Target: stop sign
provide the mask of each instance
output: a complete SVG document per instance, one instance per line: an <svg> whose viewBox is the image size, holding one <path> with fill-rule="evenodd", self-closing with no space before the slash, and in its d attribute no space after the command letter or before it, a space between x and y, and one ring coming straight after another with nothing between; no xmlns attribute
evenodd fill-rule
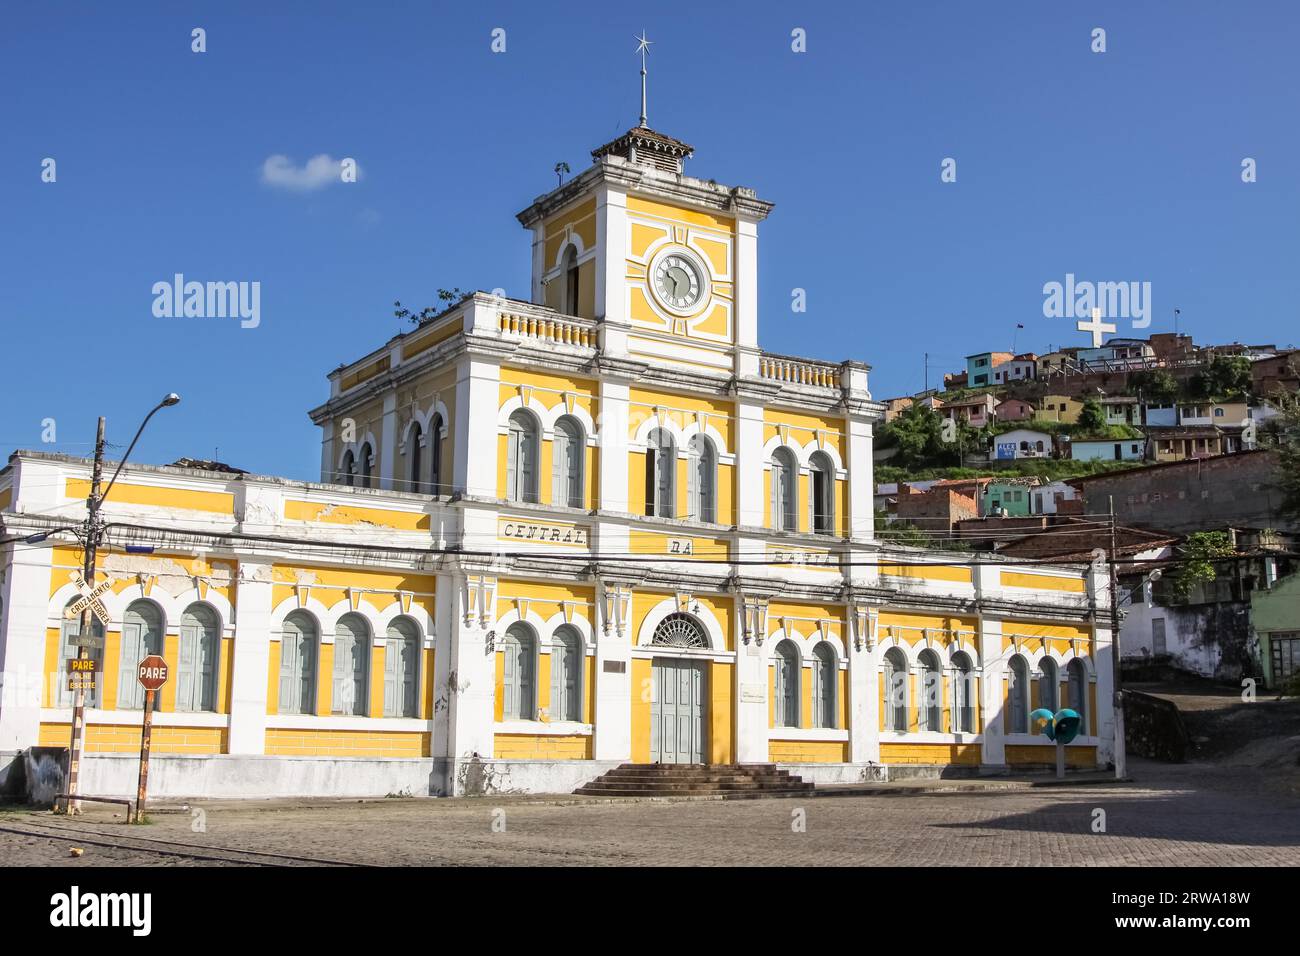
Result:
<svg viewBox="0 0 1300 956"><path fill-rule="evenodd" d="M167 680L169 670L166 661L160 655L149 655L142 660L138 667L138 680L148 690L157 690L163 686Z"/></svg>

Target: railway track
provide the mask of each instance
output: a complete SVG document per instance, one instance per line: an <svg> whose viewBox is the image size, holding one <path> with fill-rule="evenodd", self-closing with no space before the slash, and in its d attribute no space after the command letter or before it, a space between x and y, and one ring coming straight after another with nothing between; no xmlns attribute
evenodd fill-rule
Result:
<svg viewBox="0 0 1300 956"><path fill-rule="evenodd" d="M260 866L320 866L343 867L368 865L348 861L199 844L139 835L72 824L25 821L17 822L7 821L0 825L0 833L64 840L77 845L94 846L228 864Z"/></svg>

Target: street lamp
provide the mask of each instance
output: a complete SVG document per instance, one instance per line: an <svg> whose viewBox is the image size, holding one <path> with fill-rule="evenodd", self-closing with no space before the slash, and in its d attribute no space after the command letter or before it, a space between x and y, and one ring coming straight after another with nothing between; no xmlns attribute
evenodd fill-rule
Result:
<svg viewBox="0 0 1300 956"><path fill-rule="evenodd" d="M145 417L117 467L107 487L100 493L105 445L105 419L102 415L98 421L91 485L87 498L87 515L84 525L85 547L82 578L87 594L93 597L98 542L103 530L99 517L100 506L120 474L148 422L158 410L178 404L181 398L175 393L168 393ZM85 720L85 687L79 682L75 691L71 733L67 810L73 813L77 808L76 800ZM79 659L86 659L93 639L93 605L88 601L83 609L78 637Z"/></svg>

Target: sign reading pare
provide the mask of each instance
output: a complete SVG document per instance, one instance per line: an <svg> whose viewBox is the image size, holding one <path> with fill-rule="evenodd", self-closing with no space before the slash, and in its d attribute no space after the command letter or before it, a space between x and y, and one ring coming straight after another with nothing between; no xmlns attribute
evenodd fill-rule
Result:
<svg viewBox="0 0 1300 956"><path fill-rule="evenodd" d="M514 543L521 542L583 548L589 545L589 536L587 527L572 525L560 525L510 518L500 518L498 524L498 539Z"/></svg>

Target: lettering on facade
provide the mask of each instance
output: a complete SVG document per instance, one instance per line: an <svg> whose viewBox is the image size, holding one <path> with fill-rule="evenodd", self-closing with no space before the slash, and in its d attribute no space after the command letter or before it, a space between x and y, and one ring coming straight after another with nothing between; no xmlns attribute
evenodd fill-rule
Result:
<svg viewBox="0 0 1300 956"><path fill-rule="evenodd" d="M674 538L668 540L668 549L667 553L671 555L681 555L685 556L694 554L693 543L692 539L678 539Z"/></svg>
<svg viewBox="0 0 1300 956"><path fill-rule="evenodd" d="M808 567L820 570L834 570L838 565L838 559L836 555L830 552L809 551L785 549L769 549L768 556L774 563L786 565Z"/></svg>
<svg viewBox="0 0 1300 956"><path fill-rule="evenodd" d="M542 544L555 544L574 547L586 547L588 543L588 529L575 526L559 526L539 524L511 520L500 523L498 537L504 540L520 540Z"/></svg>

